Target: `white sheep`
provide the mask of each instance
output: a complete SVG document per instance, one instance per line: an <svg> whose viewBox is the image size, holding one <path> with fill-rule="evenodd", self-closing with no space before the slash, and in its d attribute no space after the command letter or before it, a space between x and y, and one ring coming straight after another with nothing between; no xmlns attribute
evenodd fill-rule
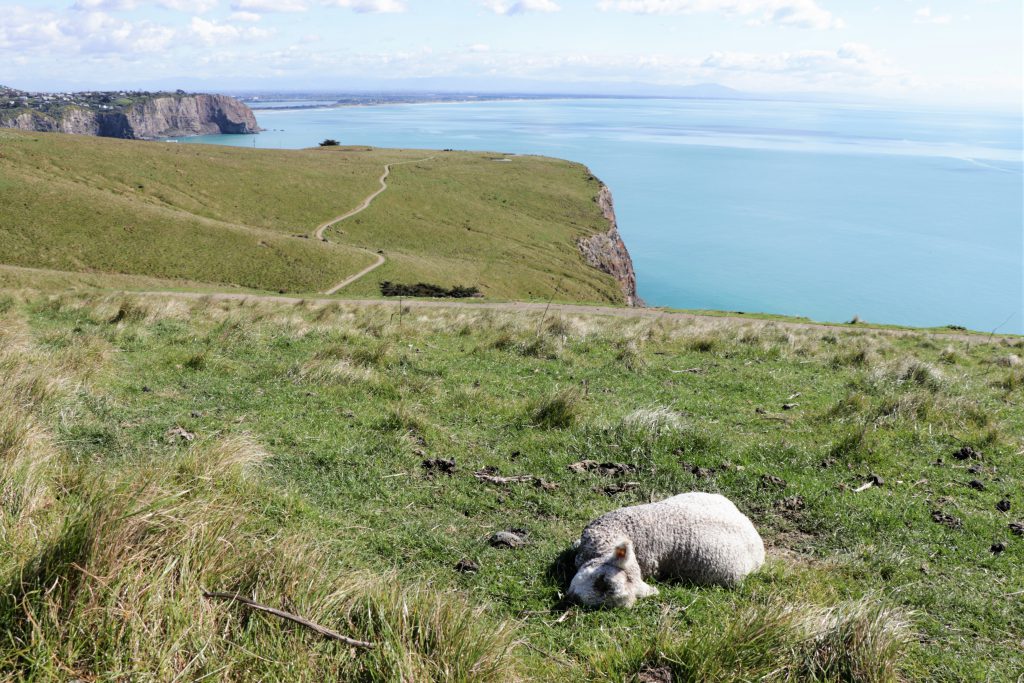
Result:
<svg viewBox="0 0 1024 683"><path fill-rule="evenodd" d="M631 607L637 599L658 594L658 590L644 582L644 578L677 579L703 585L735 586L763 564L765 554L763 541L751 522L723 495L700 492L677 495L659 502L622 508L607 513L588 524L581 536L575 561L577 570L569 588L568 597L583 604Z"/></svg>

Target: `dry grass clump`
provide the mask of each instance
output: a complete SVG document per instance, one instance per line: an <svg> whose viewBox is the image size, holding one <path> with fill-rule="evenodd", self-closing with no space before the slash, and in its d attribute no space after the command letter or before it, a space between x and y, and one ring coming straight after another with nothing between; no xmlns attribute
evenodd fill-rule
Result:
<svg viewBox="0 0 1024 683"><path fill-rule="evenodd" d="M1007 368L1013 368L1020 367L1024 362L1017 354L1008 354L1008 355L1000 357L995 360L995 363L999 366Z"/></svg>
<svg viewBox="0 0 1024 683"><path fill-rule="evenodd" d="M840 605L835 608L810 613L803 616L803 627L806 637L799 674L800 678L816 680L860 681L866 683L881 683L898 680L898 663L901 652L910 643L911 635L907 618L897 611L872 602L862 601Z"/></svg>
<svg viewBox="0 0 1024 683"><path fill-rule="evenodd" d="M929 363L916 359L909 359L898 365L897 376L898 381L912 384L934 390L942 389L948 380L940 369Z"/></svg>
<svg viewBox="0 0 1024 683"><path fill-rule="evenodd" d="M1002 378L995 381L994 385L1009 392L1012 392L1024 387L1024 372L1012 371Z"/></svg>
<svg viewBox="0 0 1024 683"><path fill-rule="evenodd" d="M698 683L707 681L834 682L893 683L899 680L900 659L912 639L907 620L901 613L867 599L828 608L778 602L742 609L724 625L715 624L713 628L678 629L666 618L652 642L632 641L613 643L593 658L592 667L616 679L629 679L644 671L658 670L670 674L673 681Z"/></svg>
<svg viewBox="0 0 1024 683"><path fill-rule="evenodd" d="M209 676L221 680L509 680L513 633L508 625L491 621L483 608L472 609L459 597L418 588L400 588L394 581L346 571L330 556L287 532L271 533L254 522L243 501L280 497L244 475L265 461L268 454L249 437L241 436L197 446L181 457L107 475L80 470L68 479L60 525L34 544L21 561L0 573L0 628L6 646L0 650L0 672L8 676L47 680L73 678L192 680ZM235 604L203 600L203 589L236 593L294 612L377 646L360 654L272 617L255 614Z"/></svg>
<svg viewBox="0 0 1024 683"><path fill-rule="evenodd" d="M878 367L871 371L867 376L868 383L876 388L881 388L894 385L898 387L915 387L935 391L941 390L949 386L950 381L944 373L936 366L914 357L909 357L897 362Z"/></svg>
<svg viewBox="0 0 1024 683"><path fill-rule="evenodd" d="M647 361L642 351L640 343L635 339L630 339L623 342L619 342L615 358L623 367L632 372L640 372L646 367Z"/></svg>
<svg viewBox="0 0 1024 683"><path fill-rule="evenodd" d="M579 318L569 318L562 316L556 316L547 320L544 326L544 330L546 334L556 337L569 338L584 338L589 330L588 326L582 322Z"/></svg>
<svg viewBox="0 0 1024 683"><path fill-rule="evenodd" d="M377 377L373 369L355 364L347 359L331 360L319 360L313 359L289 371L297 380L305 383L322 385L329 384L346 384L372 381Z"/></svg>
<svg viewBox="0 0 1024 683"><path fill-rule="evenodd" d="M655 438L665 435L679 432L683 427L683 423L679 413L665 406L658 406L651 408L637 409L625 416L620 423L621 429L649 438Z"/></svg>
<svg viewBox="0 0 1024 683"><path fill-rule="evenodd" d="M737 338L737 340L740 344L755 346L760 345L764 339L759 329L758 329L747 326L742 329Z"/></svg>
<svg viewBox="0 0 1024 683"><path fill-rule="evenodd" d="M963 361L963 357L952 345L947 345L941 352L939 356L939 362L949 365L955 365Z"/></svg>
<svg viewBox="0 0 1024 683"><path fill-rule="evenodd" d="M707 334L702 334L689 339L686 343L686 348L692 351L703 353L711 353L717 351L723 343L720 337Z"/></svg>
<svg viewBox="0 0 1024 683"><path fill-rule="evenodd" d="M531 333L526 334L519 330L506 327L499 331L489 346L495 350L512 352L524 357L529 357L550 360L561 358L565 350L565 338Z"/></svg>
<svg viewBox="0 0 1024 683"><path fill-rule="evenodd" d="M840 350L831 357L830 363L833 368L848 367L870 367L877 361L878 357L876 352L870 345L858 344L852 348Z"/></svg>
<svg viewBox="0 0 1024 683"><path fill-rule="evenodd" d="M54 448L49 436L32 417L11 404L5 403L0 406L0 526L6 533L29 523L33 515L44 508L51 500L50 483L46 477L54 458ZM4 541L13 542L5 533ZM0 398L5 393L0 386ZM0 542L0 549L6 544Z"/></svg>

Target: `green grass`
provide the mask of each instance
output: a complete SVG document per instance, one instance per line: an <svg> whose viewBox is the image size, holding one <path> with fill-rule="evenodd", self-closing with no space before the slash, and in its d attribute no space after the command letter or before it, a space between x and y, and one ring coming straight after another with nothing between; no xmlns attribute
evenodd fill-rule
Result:
<svg viewBox="0 0 1024 683"><path fill-rule="evenodd" d="M542 157L440 152L420 155L435 155L432 160L394 167L388 182L390 187L367 211L327 232L330 239L383 251L389 262L346 290L349 295L374 296L381 281L476 285L490 297L526 300L548 299L608 303L621 302L621 294L607 276L593 268L581 267L576 238L609 229L594 200L601 186L584 166Z"/></svg>
<svg viewBox="0 0 1024 683"><path fill-rule="evenodd" d="M1024 668L1024 541L1007 524L1024 520L1021 467L1024 419L1019 342L978 343L867 330L804 329L771 321L653 320L480 311L366 307L93 295L1 298L0 508L0 582L7 586L0 608L0 676L38 680L197 680L636 680L640 672L663 668L683 680L1014 680ZM736 591L659 583L660 594L629 610L563 612L559 602L568 577L564 551L588 521L606 510L690 490L722 491L753 519L769 546L769 562ZM354 653L279 620L200 598L201 589L236 591L379 644L373 653ZM531 474L557 486L485 484L472 474L487 466L504 475ZM621 478L571 471L567 465L586 458L635 466ZM516 550L489 547L490 534L512 526L527 529L529 544ZM424 470L425 458L455 459L454 475ZM952 454L966 444L984 453L980 461L957 461ZM960 519L957 529L932 520L934 510ZM454 571L462 558L479 564L476 574ZM875 474L885 485L854 491ZM1009 514L995 508L1005 495L1013 503Z"/></svg>
<svg viewBox="0 0 1024 683"><path fill-rule="evenodd" d="M500 163L490 154L343 147L305 150L255 150L203 145L182 145L3 131L0 140L0 264L55 271L141 276L275 292L312 293L322 291L375 261L372 252L384 250L389 263L344 293L377 297L379 281L477 286L489 297L621 303L622 295L612 277L586 265L576 246L576 238L608 229L594 200L600 184L579 164L538 157L519 157ZM388 190L367 210L329 231L330 244L307 238L318 225L355 207L376 188L385 163L395 163ZM405 163L434 155L430 162Z"/></svg>

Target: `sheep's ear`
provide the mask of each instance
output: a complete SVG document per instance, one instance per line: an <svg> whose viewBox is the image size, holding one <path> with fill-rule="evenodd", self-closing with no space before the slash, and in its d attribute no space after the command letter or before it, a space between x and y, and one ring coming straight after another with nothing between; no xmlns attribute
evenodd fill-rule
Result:
<svg viewBox="0 0 1024 683"><path fill-rule="evenodd" d="M612 555L613 563L620 568L625 568L626 564L632 559L633 553L632 543L627 539L619 543L613 550Z"/></svg>

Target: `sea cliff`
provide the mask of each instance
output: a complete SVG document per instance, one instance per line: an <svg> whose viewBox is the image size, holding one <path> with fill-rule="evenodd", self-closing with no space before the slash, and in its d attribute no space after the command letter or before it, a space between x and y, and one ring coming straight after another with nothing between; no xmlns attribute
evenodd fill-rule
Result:
<svg viewBox="0 0 1024 683"><path fill-rule="evenodd" d="M58 132L129 139L153 139L181 136L224 133L237 134L258 132L259 128L253 113L245 104L233 98L221 95L199 94L160 94L139 99L124 107L107 109L94 109L72 104L55 110L45 111L25 107L0 111L0 127L42 132Z"/></svg>
<svg viewBox="0 0 1024 683"><path fill-rule="evenodd" d="M602 185L596 199L609 225L608 231L579 239L577 243L588 264L615 277L623 293L627 305L641 307L644 303L637 293L636 278L631 257L618 229L611 192L607 186Z"/></svg>

